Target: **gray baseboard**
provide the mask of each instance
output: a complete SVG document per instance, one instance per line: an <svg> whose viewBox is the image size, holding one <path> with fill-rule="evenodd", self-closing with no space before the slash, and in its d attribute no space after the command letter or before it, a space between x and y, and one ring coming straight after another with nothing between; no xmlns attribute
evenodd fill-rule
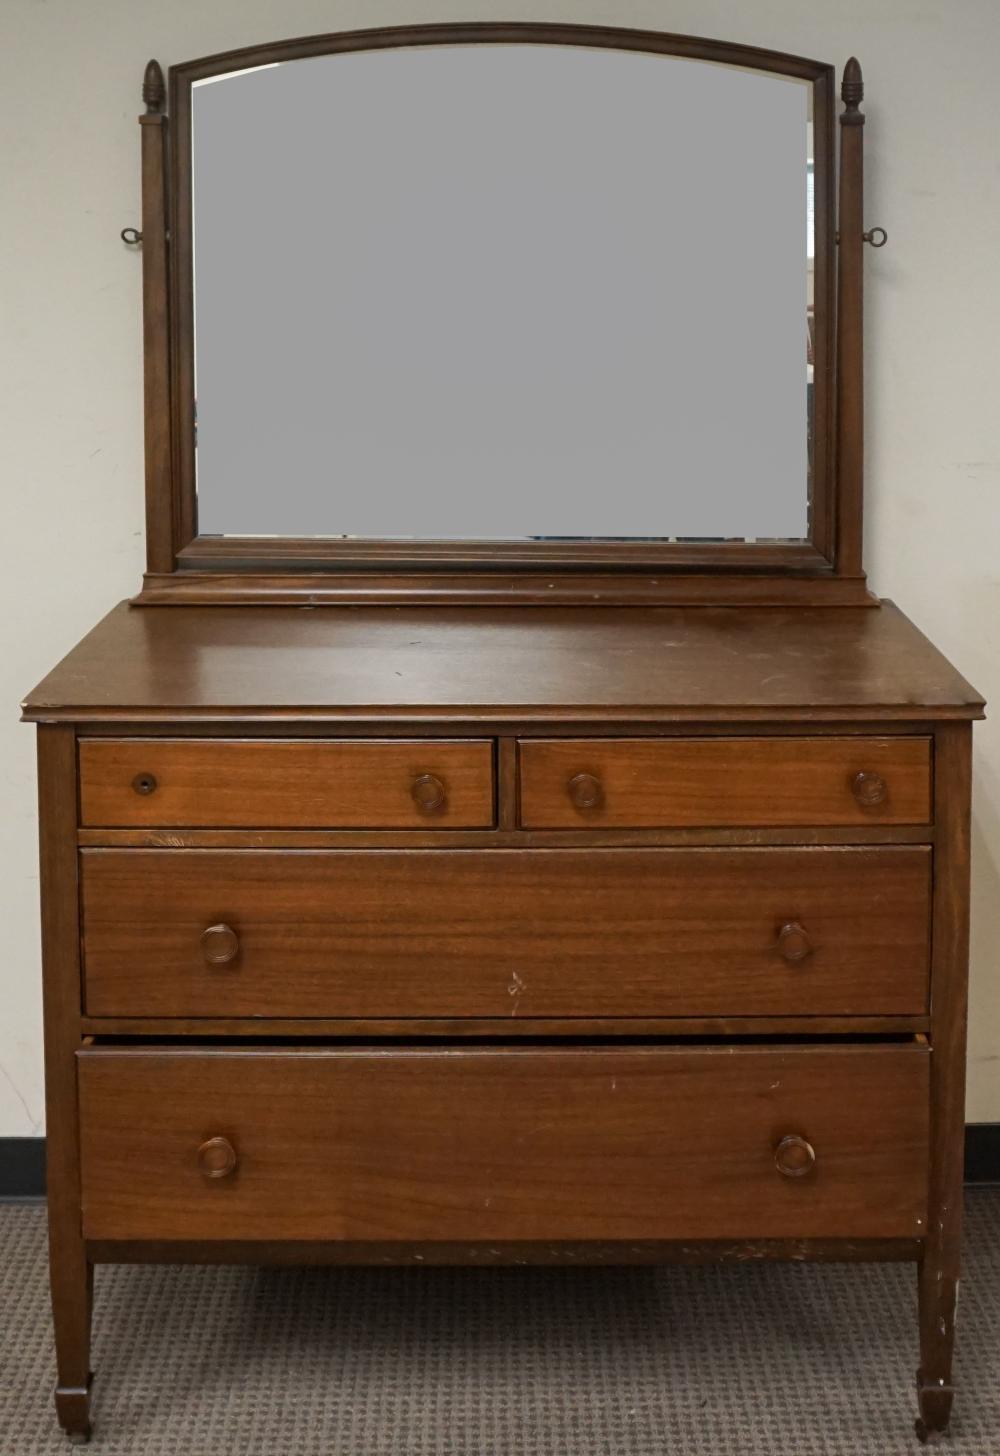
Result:
<svg viewBox="0 0 1000 1456"><path fill-rule="evenodd" d="M0 1199L41 1198L45 1193L45 1137L0 1137Z"/></svg>

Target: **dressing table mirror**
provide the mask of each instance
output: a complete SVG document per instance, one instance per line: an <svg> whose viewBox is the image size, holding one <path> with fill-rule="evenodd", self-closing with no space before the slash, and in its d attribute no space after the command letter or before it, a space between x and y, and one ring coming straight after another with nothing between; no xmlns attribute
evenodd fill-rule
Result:
<svg viewBox="0 0 1000 1456"><path fill-rule="evenodd" d="M691 37L576 25L458 24L335 34L224 54L144 74L141 227L122 234L143 256L147 572L135 600L118 605L26 699L24 717L38 724L51 1250L60 1422L74 1440L91 1433L90 1299L95 1265L116 1262L428 1263L912 1260L919 1279L919 1434L947 1426L961 1215L971 722L983 701L905 617L869 592L862 567L862 257L886 238L862 216L862 75L807 59Z"/></svg>

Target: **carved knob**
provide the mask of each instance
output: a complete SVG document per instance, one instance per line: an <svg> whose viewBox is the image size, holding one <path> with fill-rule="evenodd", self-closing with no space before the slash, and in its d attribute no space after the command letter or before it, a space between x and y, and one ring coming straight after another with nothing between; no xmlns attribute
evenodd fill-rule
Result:
<svg viewBox="0 0 1000 1456"><path fill-rule="evenodd" d="M233 961L240 950L238 935L227 925L221 923L206 928L201 936L201 944L205 961L211 965L224 965Z"/></svg>
<svg viewBox="0 0 1000 1456"><path fill-rule="evenodd" d="M446 802L446 792L445 787L441 780L432 774L422 774L415 779L411 787L411 795L418 809L424 812L433 812L443 808Z"/></svg>
<svg viewBox="0 0 1000 1456"><path fill-rule="evenodd" d="M775 1150L774 1157L776 1167L781 1174L790 1178L800 1178L811 1172L816 1163L816 1153L811 1144L799 1135L787 1135L781 1139Z"/></svg>
<svg viewBox="0 0 1000 1456"><path fill-rule="evenodd" d="M886 782L880 774L874 772L862 771L855 776L852 782L852 791L857 802L863 807L875 807L881 804L886 800L888 792Z"/></svg>
<svg viewBox="0 0 1000 1456"><path fill-rule="evenodd" d="M235 1171L238 1161L236 1152L229 1140L220 1135L207 1140L198 1148L197 1157L199 1170L206 1178L217 1179L227 1177Z"/></svg>
<svg viewBox="0 0 1000 1456"><path fill-rule="evenodd" d="M157 789L158 783L156 778L153 774L146 772L140 772L132 779L132 787L137 794L145 796L153 793Z"/></svg>
<svg viewBox="0 0 1000 1456"><path fill-rule="evenodd" d="M801 924L793 921L785 923L778 932L776 944L779 952L785 960L791 963L801 962L813 952L813 946L807 933Z"/></svg>
<svg viewBox="0 0 1000 1456"><path fill-rule="evenodd" d="M573 803L577 808L586 810L600 806L603 800L603 791L599 778L589 773L584 772L576 775L570 779L567 786L569 795Z"/></svg>

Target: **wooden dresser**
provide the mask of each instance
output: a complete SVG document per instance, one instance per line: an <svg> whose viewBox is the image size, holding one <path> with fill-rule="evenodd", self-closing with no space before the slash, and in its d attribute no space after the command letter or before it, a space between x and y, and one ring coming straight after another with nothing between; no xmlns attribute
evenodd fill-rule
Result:
<svg viewBox="0 0 1000 1456"><path fill-rule="evenodd" d="M929 1426L947 1418L961 1206L970 723L982 702L894 606L857 610L116 608L28 698L24 714L39 725L52 1247L62 1423L73 1433L89 1428L89 1271L105 1261L641 1261L776 1257L914 1259L920 1271L921 1410Z"/></svg>
<svg viewBox="0 0 1000 1456"><path fill-rule="evenodd" d="M815 60L693 37L577 25L452 23L287 40L187 62L143 77L141 231L144 319L147 570L139 597L114 609L26 699L24 714L38 725L51 1261L60 1423L76 1441L90 1436L90 1306L94 1266L111 1262L638 1262L776 1258L913 1261L919 1274L919 1435L947 1426L961 1226L971 724L983 701L897 608L872 596L863 573L862 253L886 240L862 215L862 70L846 62L838 120L833 67Z"/></svg>

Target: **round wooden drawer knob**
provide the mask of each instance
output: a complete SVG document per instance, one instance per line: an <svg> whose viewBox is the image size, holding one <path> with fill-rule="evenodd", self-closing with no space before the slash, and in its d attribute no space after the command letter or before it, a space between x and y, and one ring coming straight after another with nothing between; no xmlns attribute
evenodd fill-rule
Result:
<svg viewBox="0 0 1000 1456"><path fill-rule="evenodd" d="M884 803L888 794L886 782L880 774L873 772L862 771L855 776L852 782L852 791L858 804L865 808L876 807Z"/></svg>
<svg viewBox="0 0 1000 1456"><path fill-rule="evenodd" d="M200 1172L207 1178L216 1179L227 1177L235 1171L238 1161L236 1151L226 1137L217 1136L209 1139L200 1146L197 1153L197 1159Z"/></svg>
<svg viewBox="0 0 1000 1456"><path fill-rule="evenodd" d="M777 949L784 959L791 963L801 962L813 952L813 946L807 932L799 922L787 922L780 928L777 938Z"/></svg>
<svg viewBox="0 0 1000 1456"><path fill-rule="evenodd" d="M140 795L145 796L152 794L156 790L158 785L156 777L152 774L147 772L140 772L132 779L132 787L135 792Z"/></svg>
<svg viewBox="0 0 1000 1456"><path fill-rule="evenodd" d="M578 809L591 809L600 806L604 797L600 781L597 777L589 773L584 772L576 775L568 781L568 792L572 802Z"/></svg>
<svg viewBox="0 0 1000 1456"><path fill-rule="evenodd" d="M238 935L226 924L217 924L207 928L201 935L201 945L205 960L211 965L224 965L234 961L240 949Z"/></svg>
<svg viewBox="0 0 1000 1456"><path fill-rule="evenodd" d="M802 1177L810 1173L816 1163L816 1153L811 1144L805 1139L796 1135L788 1135L781 1139L774 1153L775 1165L781 1174L790 1178Z"/></svg>
<svg viewBox="0 0 1000 1456"><path fill-rule="evenodd" d="M445 787L441 780L432 774L422 774L414 780L411 789L411 795L418 809L424 812L433 812L442 809L446 802L446 792Z"/></svg>

